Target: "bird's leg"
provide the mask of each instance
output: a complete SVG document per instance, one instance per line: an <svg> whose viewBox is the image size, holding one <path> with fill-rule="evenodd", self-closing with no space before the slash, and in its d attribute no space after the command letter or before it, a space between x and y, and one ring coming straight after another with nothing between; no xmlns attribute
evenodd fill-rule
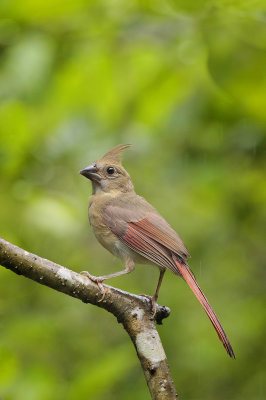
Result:
<svg viewBox="0 0 266 400"><path fill-rule="evenodd" d="M127 274L133 271L135 266L133 260L129 259L126 259L125 269L121 271L116 272L111 274L106 275L97 277L92 275L88 272L86 271L82 271L81 274L83 274L87 276L91 281L95 282L98 286L100 291L101 291L102 295L101 299L98 301L101 302L104 298L106 293L104 287L102 283L104 280L108 279L122 275Z"/></svg>
<svg viewBox="0 0 266 400"><path fill-rule="evenodd" d="M156 313L156 303L158 298L159 292L159 290L161 286L162 281L165 271L165 269L160 269L160 273L158 282L156 290L154 295L152 296L145 295L141 294L141 296L143 296L149 299L150 299L152 306L152 315L153 319Z"/></svg>

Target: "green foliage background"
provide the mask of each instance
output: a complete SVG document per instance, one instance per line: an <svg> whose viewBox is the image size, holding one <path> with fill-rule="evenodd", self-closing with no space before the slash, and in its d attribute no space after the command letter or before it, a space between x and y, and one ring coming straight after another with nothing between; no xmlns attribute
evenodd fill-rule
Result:
<svg viewBox="0 0 266 400"><path fill-rule="evenodd" d="M178 391L182 399L227 400L265 400L265 202L266 54L266 1L200 1L10 0L0 2L0 137L1 192L0 197L0 236L32 252L78 271L87 269L96 276L120 269L121 265L95 241L87 220L87 199L91 191L89 183L77 171L99 157L113 145L130 142L135 145L125 155L124 164L132 176L137 191L154 204L183 238L192 255L191 266L225 328L236 354L236 362L227 356L200 306L183 281L167 273L158 300L172 309L171 317L159 329ZM46 288L1 268L0 273L0 397L6 400L35 399L75 400L80 399L148 399L149 395L132 345L123 330L109 314ZM138 267L131 275L111 280L110 284L137 293L153 293L159 273L155 269Z"/></svg>

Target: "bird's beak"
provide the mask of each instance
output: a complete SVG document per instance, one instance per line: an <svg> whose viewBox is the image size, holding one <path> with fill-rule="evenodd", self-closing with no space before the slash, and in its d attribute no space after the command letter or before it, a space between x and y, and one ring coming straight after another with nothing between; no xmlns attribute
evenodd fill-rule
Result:
<svg viewBox="0 0 266 400"><path fill-rule="evenodd" d="M96 164L93 164L89 165L83 169L79 171L80 174L89 179L93 181L95 181L99 182L101 179L100 175L97 174L98 170L98 167L97 169Z"/></svg>

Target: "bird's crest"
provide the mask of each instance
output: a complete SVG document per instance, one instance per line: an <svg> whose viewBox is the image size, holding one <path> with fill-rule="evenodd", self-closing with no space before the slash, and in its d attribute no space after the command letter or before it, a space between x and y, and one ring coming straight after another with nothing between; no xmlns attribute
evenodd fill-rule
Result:
<svg viewBox="0 0 266 400"><path fill-rule="evenodd" d="M127 148L131 146L131 144L121 144L117 146L108 151L104 156L100 158L99 162L102 162L107 163L105 162L116 164L120 164L121 162L122 151Z"/></svg>

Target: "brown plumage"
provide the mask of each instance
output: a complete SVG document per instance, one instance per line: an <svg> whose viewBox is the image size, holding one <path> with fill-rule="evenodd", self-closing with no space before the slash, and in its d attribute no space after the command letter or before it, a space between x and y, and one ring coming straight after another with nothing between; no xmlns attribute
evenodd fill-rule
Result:
<svg viewBox="0 0 266 400"><path fill-rule="evenodd" d="M205 296L196 281L187 263L189 253L179 236L159 213L143 198L135 193L133 184L129 175L121 164L121 152L130 145L125 144L117 146L109 151L95 163L85 168L79 172L92 181L93 192L89 202L89 220L96 237L103 246L113 254L121 259L125 264L125 270L99 277L95 277L86 272L89 278L101 285L104 280L131 272L134 268L135 263L155 265L159 267L160 275L156 291L152 299L153 315L156 311L156 302L165 270L168 269L185 280L205 310L219 337L229 355L234 359L234 353L229 341L218 319Z"/></svg>

